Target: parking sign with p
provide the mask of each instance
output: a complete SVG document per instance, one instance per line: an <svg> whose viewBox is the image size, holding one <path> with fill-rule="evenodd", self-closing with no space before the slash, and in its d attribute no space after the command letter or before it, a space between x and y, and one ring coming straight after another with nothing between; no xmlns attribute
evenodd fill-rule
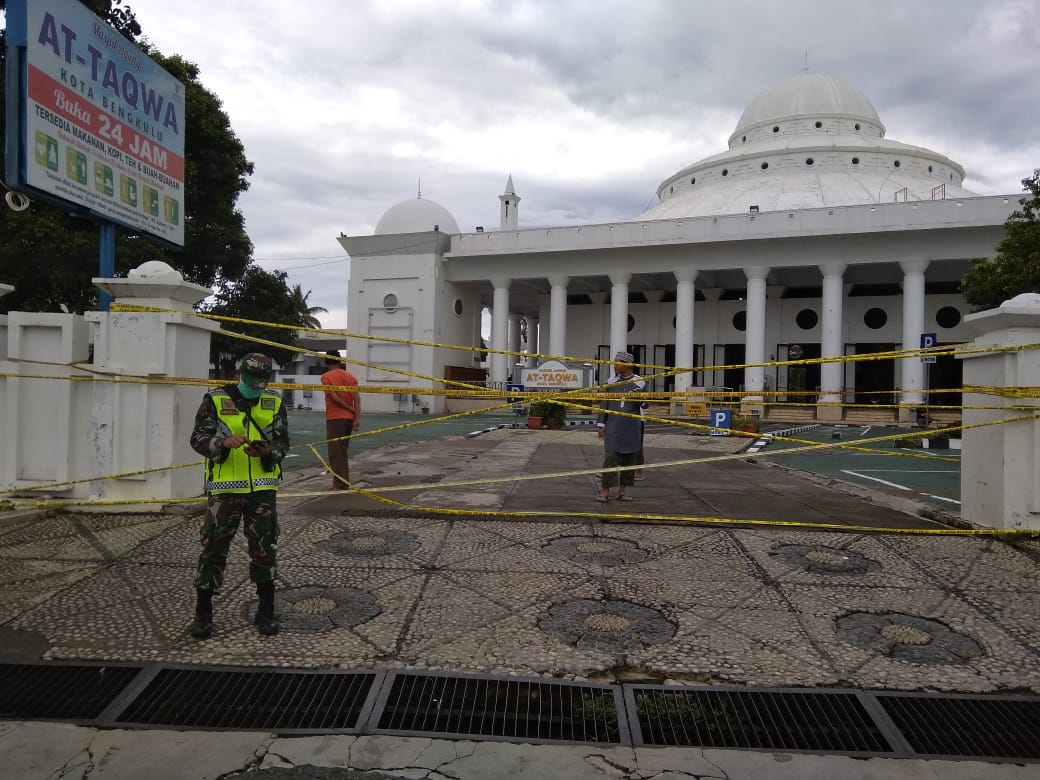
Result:
<svg viewBox="0 0 1040 780"><path fill-rule="evenodd" d="M729 436L728 430L731 428L731 410L726 409L724 410L712 410L710 416L710 423L712 427L709 435L716 436Z"/></svg>

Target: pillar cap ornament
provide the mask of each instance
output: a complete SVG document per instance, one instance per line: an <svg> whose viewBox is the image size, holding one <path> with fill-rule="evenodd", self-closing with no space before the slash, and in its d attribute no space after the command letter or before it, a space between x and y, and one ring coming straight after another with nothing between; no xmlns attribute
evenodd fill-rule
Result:
<svg viewBox="0 0 1040 780"><path fill-rule="evenodd" d="M1022 293L1002 303L999 307L964 316L964 324L976 334L982 334L1012 328L1040 328L1040 293Z"/></svg>
<svg viewBox="0 0 1040 780"><path fill-rule="evenodd" d="M184 281L183 275L164 262L153 260L144 263L128 272L127 278L92 278L93 284L110 295L117 302L126 302L134 305L191 311L193 306L212 294L211 288Z"/></svg>

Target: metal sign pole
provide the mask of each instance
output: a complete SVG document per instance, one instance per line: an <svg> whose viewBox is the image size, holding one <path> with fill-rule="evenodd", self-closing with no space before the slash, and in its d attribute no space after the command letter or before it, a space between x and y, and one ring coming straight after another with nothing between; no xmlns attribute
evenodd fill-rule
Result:
<svg viewBox="0 0 1040 780"><path fill-rule="evenodd" d="M100 277L105 279L114 278L115 254L115 228L112 223L100 222L99 271ZM109 311L112 297L108 292L101 291L99 298L98 310L104 312Z"/></svg>

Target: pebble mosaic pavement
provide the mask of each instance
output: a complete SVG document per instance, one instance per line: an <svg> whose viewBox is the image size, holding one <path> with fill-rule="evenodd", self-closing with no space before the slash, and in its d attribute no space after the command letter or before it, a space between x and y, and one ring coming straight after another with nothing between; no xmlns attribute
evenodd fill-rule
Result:
<svg viewBox="0 0 1040 780"><path fill-rule="evenodd" d="M260 637L249 620L255 600L242 533L234 541L223 592L215 601L215 635L197 642L187 634L194 602L190 582L198 547L199 507L179 515L0 515L0 649L14 637L38 637L47 658L352 669L396 668L609 681L625 676L666 682L801 686L837 686L977 692L1040 689L1040 566L1035 543L1014 547L996 539L891 535L785 529L559 520L528 521L357 513L336 508L334 498L300 498L280 501L282 531L277 605L284 627L276 637ZM473 476L494 449L496 466L486 474L523 472L537 445L513 431L491 433L475 450L456 438L422 455L408 448L362 454L351 463L355 472L374 482L397 462L410 483L453 479L452 468L464 463L461 476ZM513 482L456 493L463 505L500 504ZM282 494L314 490L325 481L314 469L291 472ZM736 444L700 439L697 448L732 452ZM429 505L443 505L452 495L429 494ZM689 447L688 438L662 446Z"/></svg>

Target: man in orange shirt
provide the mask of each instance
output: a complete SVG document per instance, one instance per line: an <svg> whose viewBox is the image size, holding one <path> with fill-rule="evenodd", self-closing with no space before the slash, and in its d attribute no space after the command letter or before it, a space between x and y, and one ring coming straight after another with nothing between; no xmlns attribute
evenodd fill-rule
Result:
<svg viewBox="0 0 1040 780"><path fill-rule="evenodd" d="M338 490L349 489L349 470L348 451L351 432L360 430L360 396L357 391L333 390L325 390L326 398L326 429L329 465L333 473L333 481L330 490ZM322 384L328 386L358 386L358 380L346 370L338 352L328 352L325 359L326 371L321 377Z"/></svg>

